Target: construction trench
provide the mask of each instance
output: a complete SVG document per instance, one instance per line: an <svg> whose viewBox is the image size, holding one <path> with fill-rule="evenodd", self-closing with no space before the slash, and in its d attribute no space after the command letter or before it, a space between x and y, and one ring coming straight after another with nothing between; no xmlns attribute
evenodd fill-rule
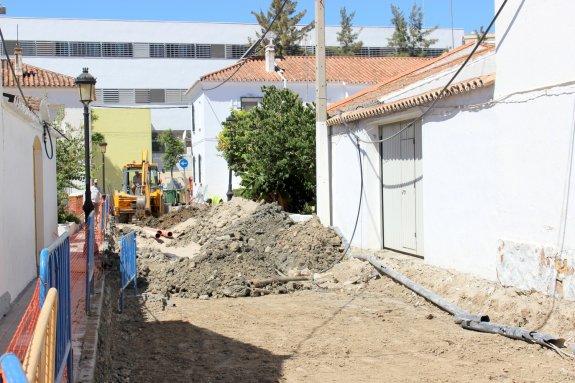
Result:
<svg viewBox="0 0 575 383"><path fill-rule="evenodd" d="M570 347L575 343L575 303L559 300L554 305L550 298L538 293L526 293L477 278L429 266L418 259L389 251L371 252L353 250L343 259L345 247L337 233L322 226L316 218L297 223L276 204L261 204L236 198L229 203L213 206L195 206L135 224L116 224L113 228L115 238L134 230L138 237L138 295L128 288L123 312L117 310L119 283L117 260L113 250L107 261L106 289L100 324L95 382L378 382L382 381L427 382L495 381L500 382L558 382L575 381L575 365ZM548 321L542 322L553 305L554 309ZM478 332L487 330L505 335ZM524 331L540 327L537 332Z"/></svg>

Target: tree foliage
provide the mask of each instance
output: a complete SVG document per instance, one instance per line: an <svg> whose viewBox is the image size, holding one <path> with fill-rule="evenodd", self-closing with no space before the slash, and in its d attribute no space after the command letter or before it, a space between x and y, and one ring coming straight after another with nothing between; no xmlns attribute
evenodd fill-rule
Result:
<svg viewBox="0 0 575 383"><path fill-rule="evenodd" d="M279 89L272 87L262 87L264 96L260 105L248 111L235 110L223 124L223 129L218 138L218 147L232 170L242 178L241 184L244 189L242 193L245 197L258 200L277 201L285 208L291 211L301 211L306 205L314 204L315 193L315 107L310 104L304 104L298 95L286 89Z"/></svg>
<svg viewBox="0 0 575 383"><path fill-rule="evenodd" d="M173 177L173 169L181 158L184 153L185 155L185 145L183 141L173 135L172 130L168 130L161 133L158 138L159 142L164 146L164 153L162 159L165 167L169 168L172 179Z"/></svg>
<svg viewBox="0 0 575 383"><path fill-rule="evenodd" d="M360 52L363 44L359 39L359 32L354 32L353 27L353 20L355 16L355 10L349 14L345 6L340 9L340 30L337 34L337 39L340 45L340 54L345 55L354 55Z"/></svg>
<svg viewBox="0 0 575 383"><path fill-rule="evenodd" d="M279 14L270 31L276 34L275 44L276 54L280 56L299 53L299 43L306 34L314 28L314 23L312 22L302 27L297 26L306 14L306 10L296 12L297 5L297 1L292 0L288 0L282 10L282 6L285 0L272 0L268 10L265 13L262 9L258 12L252 11L252 13L261 27L261 31L256 34L258 39L262 37L265 32L269 27L274 18ZM264 40L261 45L265 46L268 42Z"/></svg>
<svg viewBox="0 0 575 383"><path fill-rule="evenodd" d="M427 37L437 29L437 28L423 29L423 12L421 7L416 4L413 4L408 20L406 21L404 14L398 6L391 4L392 17L391 21L394 26L394 32L391 38L388 39L390 47L395 48L397 56L423 56L426 50L438 40Z"/></svg>

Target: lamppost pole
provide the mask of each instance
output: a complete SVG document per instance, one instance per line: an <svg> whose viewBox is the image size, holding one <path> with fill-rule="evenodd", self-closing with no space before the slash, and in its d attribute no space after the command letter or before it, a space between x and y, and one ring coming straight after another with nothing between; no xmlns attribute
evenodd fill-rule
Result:
<svg viewBox="0 0 575 383"><path fill-rule="evenodd" d="M87 224L89 215L94 209L94 206L91 199L91 183L90 160L90 138L89 115L89 104L84 102L84 142L85 154L84 158L85 172L85 198L84 202L83 209L85 216L85 221Z"/></svg>
<svg viewBox="0 0 575 383"><path fill-rule="evenodd" d="M91 195L90 152L90 115L89 106L91 102L95 100L95 89L96 79L88 72L88 68L83 68L83 72L76 78L75 82L79 89L80 93L80 100L84 106L84 144L85 154L84 158L85 174L85 198L83 208L85 216L85 221L87 224L89 215L94 210L94 206L91 199Z"/></svg>
<svg viewBox="0 0 575 383"><path fill-rule="evenodd" d="M102 156L102 189L104 196L106 193L106 187L105 168L105 156L107 145L105 141L100 143L100 147Z"/></svg>

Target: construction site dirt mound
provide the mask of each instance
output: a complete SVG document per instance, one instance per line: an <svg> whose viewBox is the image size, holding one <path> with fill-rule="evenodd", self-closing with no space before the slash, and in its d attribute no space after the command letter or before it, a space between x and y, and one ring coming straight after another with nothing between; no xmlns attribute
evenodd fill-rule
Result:
<svg viewBox="0 0 575 383"><path fill-rule="evenodd" d="M254 213L260 204L256 202L241 198L236 197L229 202L207 207L192 219L174 226L175 230L178 231L176 240L169 244L173 247L180 247L188 245L191 241L203 245L211 238L224 231L237 221L247 217Z"/></svg>
<svg viewBox="0 0 575 383"><path fill-rule="evenodd" d="M182 222L189 220L191 218L201 215L208 207L204 205L194 205L183 207L175 211L170 212L159 217L150 217L134 222L139 226L144 226L163 230L167 230Z"/></svg>
<svg viewBox="0 0 575 383"><path fill-rule="evenodd" d="M194 240L201 244L199 254L193 258L176 257L151 249L141 249L139 265L141 278L151 293L195 298L259 296L274 293L285 293L311 287L312 275L329 267L341 258L343 251L342 241L334 231L321 225L317 218L301 223L294 223L278 204L263 204L256 207L254 211L247 215L225 205L214 207L195 223L185 235L175 241L175 246Z"/></svg>

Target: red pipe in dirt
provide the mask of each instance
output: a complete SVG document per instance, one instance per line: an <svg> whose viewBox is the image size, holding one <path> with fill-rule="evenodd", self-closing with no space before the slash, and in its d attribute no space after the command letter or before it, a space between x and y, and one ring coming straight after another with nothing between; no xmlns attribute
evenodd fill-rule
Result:
<svg viewBox="0 0 575 383"><path fill-rule="evenodd" d="M166 231L158 230L158 232L157 234L166 238L168 238L172 239L173 237L173 233L170 231Z"/></svg>

